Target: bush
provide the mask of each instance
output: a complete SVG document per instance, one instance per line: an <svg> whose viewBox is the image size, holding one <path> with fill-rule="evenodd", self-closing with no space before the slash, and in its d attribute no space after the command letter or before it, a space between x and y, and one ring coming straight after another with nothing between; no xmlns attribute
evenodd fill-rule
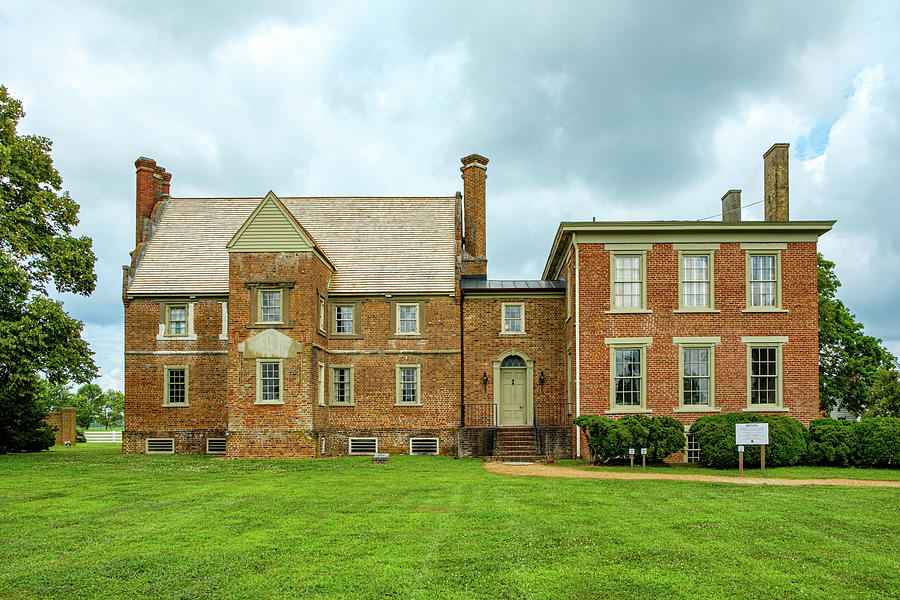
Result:
<svg viewBox="0 0 900 600"><path fill-rule="evenodd" d="M815 465L846 466L852 464L857 448L857 435L854 422L824 418L811 421L809 429L809 441L807 457L807 463Z"/></svg>
<svg viewBox="0 0 900 600"><path fill-rule="evenodd" d="M857 443L851 459L852 463L856 466L887 467L900 468L900 418L890 417L875 417L852 423Z"/></svg>
<svg viewBox="0 0 900 600"><path fill-rule="evenodd" d="M583 415L575 419L574 423L581 428L587 439L593 462L599 464L627 454L630 448L648 448L648 461L660 461L685 447L684 426L672 417L649 417L640 413L615 419L593 415Z"/></svg>
<svg viewBox="0 0 900 600"><path fill-rule="evenodd" d="M76 431L75 440L76 443L86 443L85 430L79 427L76 427Z"/></svg>
<svg viewBox="0 0 900 600"><path fill-rule="evenodd" d="M648 446L648 461L661 461L671 455L684 449L686 445L686 437L684 431L684 425L676 419L666 416L660 416L651 418Z"/></svg>
<svg viewBox="0 0 900 600"><path fill-rule="evenodd" d="M779 415L763 415L740 413L729 413L704 416L698 418L689 430L700 446L700 463L719 469L734 468L738 467L738 451L735 442L735 424L742 423L765 422L769 424L769 444L766 449L766 462L770 467L799 465L806 456L808 432L802 423L794 419ZM760 446L746 446L744 456L745 465L760 465Z"/></svg>

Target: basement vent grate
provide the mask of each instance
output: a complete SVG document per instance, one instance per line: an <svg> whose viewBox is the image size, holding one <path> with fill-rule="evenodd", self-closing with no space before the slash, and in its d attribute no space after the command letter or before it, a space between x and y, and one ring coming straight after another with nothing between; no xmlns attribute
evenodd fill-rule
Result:
<svg viewBox="0 0 900 600"><path fill-rule="evenodd" d="M376 454L378 450L377 438L349 438L349 454L354 455Z"/></svg>
<svg viewBox="0 0 900 600"><path fill-rule="evenodd" d="M325 456L326 448L326 437L322 435L321 440L321 444L320 455L324 457Z"/></svg>
<svg viewBox="0 0 900 600"><path fill-rule="evenodd" d="M175 450L174 438L146 438L146 454L174 454Z"/></svg>
<svg viewBox="0 0 900 600"><path fill-rule="evenodd" d="M415 455L437 455L439 452L439 438L410 438L409 442L410 446L409 453Z"/></svg>
<svg viewBox="0 0 900 600"><path fill-rule="evenodd" d="M206 443L206 454L226 454L226 438L207 438Z"/></svg>

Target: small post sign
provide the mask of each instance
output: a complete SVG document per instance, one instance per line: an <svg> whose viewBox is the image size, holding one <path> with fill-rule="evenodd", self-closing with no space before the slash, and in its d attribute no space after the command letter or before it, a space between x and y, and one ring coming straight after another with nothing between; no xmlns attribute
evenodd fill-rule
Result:
<svg viewBox="0 0 900 600"><path fill-rule="evenodd" d="M641 448L642 462L642 469L646 471L646 462L647 448Z"/></svg>
<svg viewBox="0 0 900 600"><path fill-rule="evenodd" d="M765 474L765 447L769 442L769 438L768 423L740 423L735 425L735 439L739 454L739 474L743 475L743 457L745 445L756 445L760 446L761 460L761 474Z"/></svg>
<svg viewBox="0 0 900 600"><path fill-rule="evenodd" d="M634 448L630 448L629 450L630 468L633 468L634 464L634 460L635 450Z"/></svg>

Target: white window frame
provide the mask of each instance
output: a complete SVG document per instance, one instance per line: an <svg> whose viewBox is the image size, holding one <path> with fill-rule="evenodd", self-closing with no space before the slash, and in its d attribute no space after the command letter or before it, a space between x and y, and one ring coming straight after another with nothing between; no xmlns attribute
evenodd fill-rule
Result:
<svg viewBox="0 0 900 600"><path fill-rule="evenodd" d="M784 374L783 347L788 341L788 337L778 336L746 336L741 338L742 343L746 345L746 407L743 412L790 412L783 406L783 396ZM776 352L775 362L776 366L776 381L775 386L776 404L752 404L752 350L762 348L774 348Z"/></svg>
<svg viewBox="0 0 900 600"><path fill-rule="evenodd" d="M165 304L165 311L166 320L165 327L165 337L181 338L185 338L189 336L189 313L190 311L188 302L183 304ZM173 333L171 325L172 324L171 313L173 309L184 309L184 331L180 333Z"/></svg>
<svg viewBox="0 0 900 600"><path fill-rule="evenodd" d="M652 244L606 244L605 249L609 251L609 279L610 307L607 313L652 313L647 304L647 251L652 249ZM616 257L639 257L641 296L641 305L636 307L617 307L616 302ZM633 282L620 282L624 283L635 283Z"/></svg>
<svg viewBox="0 0 900 600"><path fill-rule="evenodd" d="M698 442L694 439L692 434L689 431L689 427L685 426L685 433L686 443L684 451L684 462L689 464L700 463L700 447ZM695 460L691 460L691 453L696 453Z"/></svg>
<svg viewBox="0 0 900 600"><path fill-rule="evenodd" d="M503 302L501 305L501 334L506 335L522 335L526 333L525 322L525 302ZM520 322L520 330L510 330L508 327L509 318L506 311L511 307L520 307L520 315L518 319Z"/></svg>
<svg viewBox="0 0 900 600"><path fill-rule="evenodd" d="M283 359L260 358L256 360L256 399L255 404L260 405L283 405L285 393L284 386L284 363ZM278 364L279 388L278 400L263 400L262 379L263 364Z"/></svg>
<svg viewBox="0 0 900 600"><path fill-rule="evenodd" d="M716 407L715 398L715 346L721 342L721 337L683 337L681 338L673 338L673 343L678 344L679 364L679 390L678 405L674 412L686 412L690 413L707 412L722 412ZM689 405L684 403L684 382L685 376L684 371L685 351L691 349L708 349L708 405Z"/></svg>
<svg viewBox="0 0 900 600"><path fill-rule="evenodd" d="M678 250L678 296L679 306L675 312L720 312L715 309L715 250L719 248L719 244L711 245L676 245L672 246ZM707 283L708 287L707 294L708 303L704 306L685 306L684 286L686 282L684 265L685 257L707 257L708 265L707 273L708 277Z"/></svg>
<svg viewBox="0 0 900 600"><path fill-rule="evenodd" d="M355 406L354 385L354 366L350 364L342 365L329 365L329 406ZM335 371L338 369L346 369L350 372L348 373L349 381L349 394L347 402L337 402L335 399Z"/></svg>
<svg viewBox="0 0 900 600"><path fill-rule="evenodd" d="M164 381L164 387L163 406L168 407L186 407L190 406L189 387L189 365L166 365L163 367ZM170 372L176 370L184 370L184 402L170 402Z"/></svg>
<svg viewBox="0 0 900 600"><path fill-rule="evenodd" d="M356 335L357 303L334 303L332 306L332 335L347 336ZM338 314L340 308L349 308L351 317L349 321L350 325L350 331L339 331L339 323ZM343 322L347 322L346 319L340 321Z"/></svg>
<svg viewBox="0 0 900 600"><path fill-rule="evenodd" d="M418 302L397 302L395 310L395 335L402 336L416 336L420 335L421 328L420 319L420 308ZM415 330L412 332L401 332L401 308L406 308L411 307L415 309Z"/></svg>
<svg viewBox="0 0 900 600"><path fill-rule="evenodd" d="M284 288L258 288L257 293L257 324L263 325L268 324L278 325L279 324L284 324ZM278 307L279 313L278 320L264 320L264 309L263 296L267 293L278 293L279 304Z"/></svg>
<svg viewBox="0 0 900 600"><path fill-rule="evenodd" d="M610 414L651 413L647 406L647 349L652 343L652 338L608 338L604 341L609 347L609 394L610 410L605 411ZM639 350L641 354L640 393L640 405L616 405L616 389L615 385L616 375L616 351Z"/></svg>
<svg viewBox="0 0 900 600"><path fill-rule="evenodd" d="M395 406L422 406L421 397L421 366L418 364L397 364L395 367ZM415 373L415 402L406 402L402 401L402 369L413 369Z"/></svg>
<svg viewBox="0 0 900 600"><path fill-rule="evenodd" d="M325 397L325 391L327 386L326 375L326 369L325 362L318 362L317 375L317 381L318 387L317 392L318 406L326 406Z"/></svg>
<svg viewBox="0 0 900 600"><path fill-rule="evenodd" d="M741 243L741 249L745 251L745 289L746 295L744 312L789 312L783 308L782 285L782 251L788 247L785 243ZM752 305L751 282L752 271L751 264L753 256L773 256L775 269L775 302L774 306L760 305Z"/></svg>

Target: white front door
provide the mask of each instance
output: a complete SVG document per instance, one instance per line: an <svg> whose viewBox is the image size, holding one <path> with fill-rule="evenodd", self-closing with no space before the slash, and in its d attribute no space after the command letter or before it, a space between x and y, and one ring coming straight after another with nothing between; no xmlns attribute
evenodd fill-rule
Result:
<svg viewBox="0 0 900 600"><path fill-rule="evenodd" d="M527 425L527 397L526 388L527 368L501 368L500 383L501 387L499 413L499 426Z"/></svg>

